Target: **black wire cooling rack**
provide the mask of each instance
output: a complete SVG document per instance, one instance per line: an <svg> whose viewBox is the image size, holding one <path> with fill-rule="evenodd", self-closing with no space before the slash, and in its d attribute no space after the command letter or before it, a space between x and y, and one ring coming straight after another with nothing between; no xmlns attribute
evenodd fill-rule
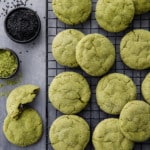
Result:
<svg viewBox="0 0 150 150"><path fill-rule="evenodd" d="M99 33L104 35L110 39L114 45L116 49L116 59L115 63L113 67L108 73L115 72L122 73L127 75L132 78L135 83L137 87L138 95L138 99L143 99L142 95L141 94L141 83L143 80L145 76L150 70L150 69L142 71L138 71L130 69L123 64L120 58L119 49L120 41L121 39L125 34L133 29L145 29L150 31L150 12L147 13L142 15L136 16L135 16L133 21L129 27L129 28L122 32L118 33L110 33L105 31L99 27L95 19L95 8L97 0L92 0L93 5L92 6L92 13L90 17L87 21L82 24L74 26L70 26L66 25L58 20L54 14L52 10L52 0L47 0L47 91L51 82L56 75L62 72L67 71L73 71L77 72L81 74L86 78L89 83L91 88L92 94L90 102L86 108L80 113L78 115L82 117L89 123L91 131L91 136L93 131L93 130L98 123L102 120L106 118L114 117L118 117L119 116L115 116L109 115L100 110L96 102L95 93L96 86L98 82L101 77L92 77L83 72L80 68L71 69L66 67L64 67L58 64L54 59L51 52L51 46L53 38L61 31L72 28L77 29L81 31L86 34L93 33ZM49 101L47 95L47 106L46 110L47 118L47 143L46 141L47 150L53 150L50 143L49 138L49 129L52 123L58 116L62 115L60 112L54 109ZM135 150L150 150L150 140L147 141L142 143L136 143L134 149ZM94 150L91 140L86 148L86 150Z"/></svg>

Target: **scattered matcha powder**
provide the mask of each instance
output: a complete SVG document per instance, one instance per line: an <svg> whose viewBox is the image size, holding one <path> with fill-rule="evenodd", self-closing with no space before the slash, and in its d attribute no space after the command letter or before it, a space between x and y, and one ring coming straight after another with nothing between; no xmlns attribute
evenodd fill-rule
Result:
<svg viewBox="0 0 150 150"><path fill-rule="evenodd" d="M12 88L15 88L13 86L19 84L23 83L22 82L22 74L20 71L16 76L10 79L2 80L0 80L0 97L7 97L11 91L11 90L7 88L10 88L12 85Z"/></svg>
<svg viewBox="0 0 150 150"><path fill-rule="evenodd" d="M7 97L11 91L5 91L1 93L0 92L0 97L2 97L6 96Z"/></svg>
<svg viewBox="0 0 150 150"><path fill-rule="evenodd" d="M7 86L10 85L15 85L21 83L22 82L21 78L22 80L22 74L20 72L15 78L9 79L8 79L5 81Z"/></svg>
<svg viewBox="0 0 150 150"><path fill-rule="evenodd" d="M1 89L4 85L5 84L0 83L0 87Z"/></svg>

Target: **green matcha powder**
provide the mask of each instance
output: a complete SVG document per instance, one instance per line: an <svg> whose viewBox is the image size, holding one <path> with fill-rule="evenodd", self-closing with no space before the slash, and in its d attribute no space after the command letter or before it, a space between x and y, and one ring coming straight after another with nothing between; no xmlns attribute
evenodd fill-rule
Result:
<svg viewBox="0 0 150 150"><path fill-rule="evenodd" d="M9 77L14 74L17 69L18 65L17 59L15 55L11 52L8 50L0 50L0 78L5 78Z"/></svg>

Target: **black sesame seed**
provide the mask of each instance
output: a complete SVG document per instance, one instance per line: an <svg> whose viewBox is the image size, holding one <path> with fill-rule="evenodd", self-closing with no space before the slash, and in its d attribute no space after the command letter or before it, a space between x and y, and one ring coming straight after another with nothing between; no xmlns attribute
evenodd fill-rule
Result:
<svg viewBox="0 0 150 150"><path fill-rule="evenodd" d="M33 39L39 32L40 28L40 24L39 19L35 12L29 9L25 8L18 8L9 14L7 18L5 23L6 27L6 30L9 36L14 40L20 42L30 41L30 39Z"/></svg>
<svg viewBox="0 0 150 150"><path fill-rule="evenodd" d="M2 1L3 5L3 8L1 8L0 13L3 13L3 16L6 16L9 11L14 8L21 7L21 6L24 7L28 5L26 4L30 1L28 0L10 0L9 2L6 0L0 0L0 4ZM31 5L31 3L27 4L30 5Z"/></svg>

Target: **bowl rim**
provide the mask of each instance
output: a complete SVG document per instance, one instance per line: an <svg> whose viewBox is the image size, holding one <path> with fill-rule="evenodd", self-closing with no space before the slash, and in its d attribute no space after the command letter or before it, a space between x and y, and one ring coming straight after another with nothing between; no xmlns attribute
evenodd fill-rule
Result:
<svg viewBox="0 0 150 150"><path fill-rule="evenodd" d="M14 50L7 48L0 48L0 51L3 50L11 52L15 57L17 61L17 67L14 73L7 77L0 77L0 79L9 79L15 76L19 69L20 65L19 57L18 56Z"/></svg>
<svg viewBox="0 0 150 150"><path fill-rule="evenodd" d="M9 38L15 42L20 43L28 43L32 41L38 36L41 29L41 21L39 16L36 11L32 10L31 8L25 7L19 7L17 8L12 9L9 13L8 11L8 13L6 17L5 16L4 24L4 28L6 33ZM7 21L9 16L16 11L21 10L22 9L29 10L34 13L36 18L37 18L38 22L38 29L35 34L34 36L27 40L23 40L22 42L22 40L18 40L14 38L11 34L8 33L7 28Z"/></svg>

